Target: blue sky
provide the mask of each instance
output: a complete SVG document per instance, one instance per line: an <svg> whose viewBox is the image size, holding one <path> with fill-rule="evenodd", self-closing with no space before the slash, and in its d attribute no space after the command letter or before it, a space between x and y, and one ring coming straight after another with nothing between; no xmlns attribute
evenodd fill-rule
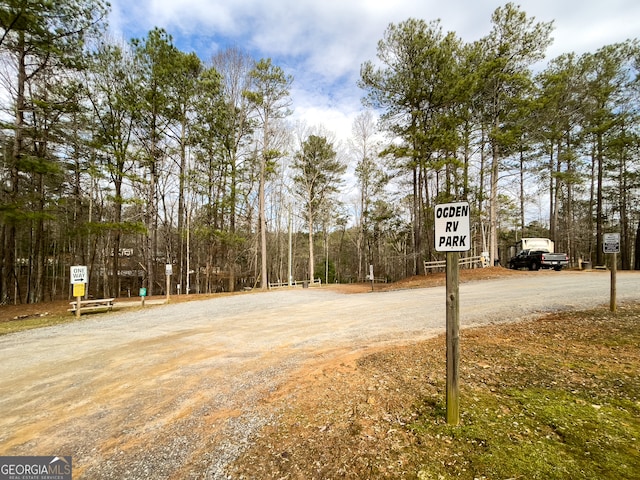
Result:
<svg viewBox="0 0 640 480"><path fill-rule="evenodd" d="M291 93L294 112L293 119L303 121L310 126L321 126L342 138L350 137L353 118L362 110L361 102L362 92L356 85L361 64L365 61L375 59L377 43L390 22L398 23L411 17L430 21L440 18L444 31L453 31L465 41L470 42L489 34L491 13L506 2L486 0L230 0L110 0L112 11L109 22L113 33L127 40L133 37L143 37L155 26L164 28L173 36L176 46L185 52L195 51L205 63L218 51L229 46L236 46L248 52L256 59L270 58L295 78ZM597 50L601 46L640 36L640 2L636 0L522 0L517 2L526 13L540 21L554 21L554 43L548 51L548 59L567 52L583 53Z"/></svg>

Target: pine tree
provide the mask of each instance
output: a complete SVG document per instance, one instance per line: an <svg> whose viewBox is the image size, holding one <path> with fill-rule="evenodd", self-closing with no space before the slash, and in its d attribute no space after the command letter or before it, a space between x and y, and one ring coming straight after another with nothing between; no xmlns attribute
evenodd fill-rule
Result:
<svg viewBox="0 0 640 480"><path fill-rule="evenodd" d="M302 144L301 149L295 156L292 168L295 172L293 178L297 193L304 203L308 230L309 246L309 280L313 283L315 266L313 237L315 225L319 220L319 215L322 210L327 208L332 195L338 192L341 184L341 175L346 171L346 166L340 162L333 147L325 137L310 135Z"/></svg>

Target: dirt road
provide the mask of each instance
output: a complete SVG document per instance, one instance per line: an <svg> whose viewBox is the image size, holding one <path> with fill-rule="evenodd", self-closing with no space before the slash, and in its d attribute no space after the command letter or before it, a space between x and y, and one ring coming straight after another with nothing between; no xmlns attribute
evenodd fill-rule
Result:
<svg viewBox="0 0 640 480"><path fill-rule="evenodd" d="M152 479L171 478L225 478L224 467L264 424L272 421L277 413L270 408L270 398L286 398L292 378L303 379L305 371L336 359L393 344L419 340L445 331L444 287L431 288L347 295L324 289L285 290L254 295L241 295L96 316L79 322L0 337L0 455L73 455L74 478ZM516 320L549 311L579 309L609 302L609 274L602 272L533 272L516 277L460 285L461 325L466 326ZM640 273L618 273L618 302L640 298Z"/></svg>

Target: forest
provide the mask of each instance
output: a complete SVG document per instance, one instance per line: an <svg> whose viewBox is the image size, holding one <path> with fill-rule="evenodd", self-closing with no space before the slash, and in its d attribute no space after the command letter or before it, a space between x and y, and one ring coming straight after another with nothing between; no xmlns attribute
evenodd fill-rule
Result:
<svg viewBox="0 0 640 480"><path fill-rule="evenodd" d="M290 121L295 108L289 95L295 79L269 58L254 59L240 47L225 48L206 60L177 48L169 32L155 27L146 37L117 42L108 31L109 4L102 0L3 0L0 6L0 303L31 303L70 298L70 266L88 266L88 295L96 297L136 296L142 287L151 295L166 294L166 272L170 271L170 294L234 291L318 278L324 283L365 281L372 264L376 278L392 281L424 273L423 262L445 258L434 247L434 207L445 202L468 201L471 210L472 256L486 252L491 265L507 265L509 247L522 237L549 237L558 251L567 252L574 269L587 260L600 267L611 260L602 247L604 233L620 233L619 269L640 269L640 42L635 38L580 55L569 52L550 60L544 55L552 41L553 23L539 22L511 2L494 11L489 33L468 44L436 20L409 19L389 25L377 43L377 56L359 66L363 106L344 142L326 126L310 126Z"/></svg>

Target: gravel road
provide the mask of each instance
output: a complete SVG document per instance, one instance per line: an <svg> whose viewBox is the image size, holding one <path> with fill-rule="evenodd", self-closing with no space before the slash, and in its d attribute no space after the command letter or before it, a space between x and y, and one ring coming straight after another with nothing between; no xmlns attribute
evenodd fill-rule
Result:
<svg viewBox="0 0 640 480"><path fill-rule="evenodd" d="M343 355L351 355L388 345L420 340L445 331L445 292L443 287L346 295L325 289L301 289L232 296L87 317L82 321L0 337L0 455L73 455L74 478L129 479L197 478L226 479L224 469L256 432L276 416L269 398L286 396L287 386L301 371ZM609 305L609 274L604 272L540 272L520 276L466 283L459 286L462 327L528 318L546 312ZM617 302L640 300L640 273L618 272Z"/></svg>

